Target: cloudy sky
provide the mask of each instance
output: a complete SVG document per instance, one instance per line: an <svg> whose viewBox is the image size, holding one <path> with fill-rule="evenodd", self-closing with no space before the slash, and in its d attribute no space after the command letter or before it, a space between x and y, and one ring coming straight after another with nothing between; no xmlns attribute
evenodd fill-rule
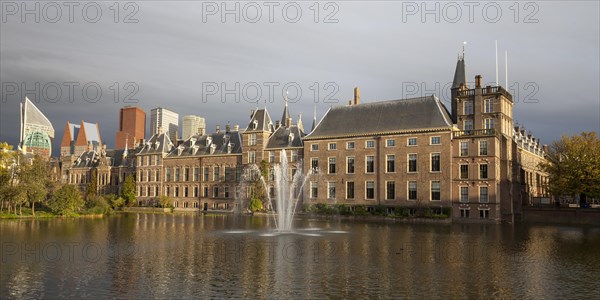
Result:
<svg viewBox="0 0 600 300"><path fill-rule="evenodd" d="M138 105L148 113L152 107L163 106L183 115L193 114L205 117L209 131L228 122L246 127L251 108L266 105L273 118L281 118L284 89L289 91L290 109L295 121L301 112L305 126L310 126L315 105L320 119L329 106L346 104L352 96L354 86L360 86L363 102L437 94L449 108L448 89L453 77L457 57L465 40L468 80L481 73L486 83L496 82L494 41L498 41L500 85L505 85L504 52L508 50L508 88L514 95L514 119L547 143L567 134L600 130L600 21L598 1L479 2L403 2L383 1L281 2L235 2L165 1L105 2L82 2L69 6L63 2L3 2L0 29L0 80L2 84L0 111L0 139L17 145L19 133L18 102L27 94L55 126L54 155L58 149L66 122L99 122L103 142L113 148L120 107L129 104ZM36 13L23 14L25 8Z"/></svg>

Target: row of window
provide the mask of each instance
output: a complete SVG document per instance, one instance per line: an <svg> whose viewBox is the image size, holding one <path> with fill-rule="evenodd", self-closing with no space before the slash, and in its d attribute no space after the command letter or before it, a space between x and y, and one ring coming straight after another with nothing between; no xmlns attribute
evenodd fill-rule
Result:
<svg viewBox="0 0 600 300"><path fill-rule="evenodd" d="M489 179L488 168L488 164L479 164L479 179ZM469 165L467 164L461 164L460 167L460 179L469 179Z"/></svg>
<svg viewBox="0 0 600 300"><path fill-rule="evenodd" d="M441 136L435 136L430 138L430 145L441 145ZM370 149L375 148L375 140L366 140L365 143L365 148ZM385 144L386 142L386 147L396 147L396 139L386 139ZM417 146L417 138L407 138L407 146ZM350 141L346 143L346 149L350 150L355 149L355 141ZM328 150L337 150L337 142L328 143ZM311 151L319 151L319 144L311 144Z"/></svg>
<svg viewBox="0 0 600 300"><path fill-rule="evenodd" d="M148 156L144 155L140 155L138 158L137 164L138 166L142 166L159 165L160 161L160 155L150 155Z"/></svg>
<svg viewBox="0 0 600 300"><path fill-rule="evenodd" d="M479 211L479 218L482 219L489 219L489 209L478 209ZM460 217L463 218L470 218L470 209L468 208L461 208L460 211Z"/></svg>
<svg viewBox="0 0 600 300"><path fill-rule="evenodd" d="M479 147L478 152L480 156L487 156L488 154L488 141L486 140L480 140L479 143ZM469 156L469 142L467 141L461 141L460 144L460 151L459 155L462 156Z"/></svg>
<svg viewBox="0 0 600 300"><path fill-rule="evenodd" d="M486 113L493 113L494 111L494 103L495 99L484 99L483 112ZM463 104L463 114L473 115L474 111L473 101L465 101Z"/></svg>
<svg viewBox="0 0 600 300"><path fill-rule="evenodd" d="M241 166L231 167L216 166L210 167L207 166L203 168L203 181L207 182L212 179L214 181L219 181L223 179L221 175L222 168L224 172L224 181L239 181L241 177ZM192 168L188 167L172 167L174 168L165 167L165 182L196 181L200 181L200 168L196 167ZM159 181L160 175L160 170L140 170L137 177L139 182ZM210 177L212 168L212 177Z"/></svg>
<svg viewBox="0 0 600 300"><path fill-rule="evenodd" d="M430 201L441 201L441 181L430 181ZM385 200L396 200L396 181L385 181ZM417 181L407 181L407 200L416 201L418 197ZM375 181L365 181L365 192L364 199L369 200L375 200ZM355 198L355 182L351 181L347 181L345 184L345 199L351 200ZM478 198L480 203L488 203L489 199L488 188L483 186L479 188L479 194ZM336 199L336 182L327 182L327 199ZM318 198L318 182L312 181L310 184L310 198L314 199ZM469 202L469 187L461 187L460 202L466 203Z"/></svg>
<svg viewBox="0 0 600 300"><path fill-rule="evenodd" d="M473 122L473 120L471 119L465 119L463 122L463 130L466 131L470 131L474 129ZM494 129L494 119L490 118L485 118L483 121L484 129Z"/></svg>
<svg viewBox="0 0 600 300"><path fill-rule="evenodd" d="M441 153L430 153L430 172L441 172ZM385 169L386 173L392 173L396 172L396 155L385 155L386 163ZM407 155L407 172L412 173L417 171L417 154L412 153ZM375 173L375 158L372 154L365 156L365 173ZM348 156L346 159L346 174L354 174L356 166L354 156ZM327 170L328 174L337 174L337 157L328 157L328 166ZM311 158L311 167L314 172L318 173L319 169L319 162L318 158Z"/></svg>
<svg viewBox="0 0 600 300"><path fill-rule="evenodd" d="M164 194L165 196L174 197L199 197L199 187L195 187L191 188L186 186L181 188L179 187L175 187L172 189L168 186L166 186ZM215 198L231 198L230 190L228 186L221 188L215 185L212 189L212 194L209 194L209 187L204 187L203 192L203 197L208 198L210 197ZM149 186L145 187L137 187L137 197L155 197L159 196L159 187L157 186L152 187Z"/></svg>

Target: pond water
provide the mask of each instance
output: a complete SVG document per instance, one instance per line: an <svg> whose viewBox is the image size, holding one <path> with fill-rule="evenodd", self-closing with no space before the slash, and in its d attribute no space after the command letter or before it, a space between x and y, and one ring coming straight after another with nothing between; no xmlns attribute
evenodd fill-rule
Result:
<svg viewBox="0 0 600 300"><path fill-rule="evenodd" d="M0 220L0 298L151 298L363 298L367 297L426 298L530 298L538 299L600 298L600 228L547 225L413 224L298 218L294 219L295 233L279 234L273 231L273 218L261 216L174 214L148 214L125 213L97 219Z"/></svg>

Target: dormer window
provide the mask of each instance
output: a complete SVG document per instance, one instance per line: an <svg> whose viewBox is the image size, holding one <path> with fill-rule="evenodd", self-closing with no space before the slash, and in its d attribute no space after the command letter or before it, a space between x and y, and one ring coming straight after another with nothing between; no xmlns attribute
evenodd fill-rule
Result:
<svg viewBox="0 0 600 300"><path fill-rule="evenodd" d="M196 138L190 138L190 147L194 147L196 142Z"/></svg>
<svg viewBox="0 0 600 300"><path fill-rule="evenodd" d="M290 133L288 137L288 143L291 144L294 138L294 134L292 133Z"/></svg>
<svg viewBox="0 0 600 300"><path fill-rule="evenodd" d="M231 153L234 146L234 145L233 143L229 143L227 147L227 153L229 154Z"/></svg>
<svg viewBox="0 0 600 300"><path fill-rule="evenodd" d="M206 138L206 143L207 147L210 147L212 143L212 136L211 138L210 136Z"/></svg>
<svg viewBox="0 0 600 300"><path fill-rule="evenodd" d="M158 142L155 142L155 149L159 149L160 145L160 142L156 141Z"/></svg>
<svg viewBox="0 0 600 300"><path fill-rule="evenodd" d="M257 120L253 120L252 126L254 131L255 130L256 130L258 126L258 122Z"/></svg>
<svg viewBox="0 0 600 300"><path fill-rule="evenodd" d="M215 150L216 150L216 146L215 144L211 144L210 149L210 154L214 154Z"/></svg>

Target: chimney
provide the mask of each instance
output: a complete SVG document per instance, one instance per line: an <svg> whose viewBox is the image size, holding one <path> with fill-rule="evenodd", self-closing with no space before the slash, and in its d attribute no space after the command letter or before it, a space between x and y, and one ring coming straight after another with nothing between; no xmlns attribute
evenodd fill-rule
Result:
<svg viewBox="0 0 600 300"><path fill-rule="evenodd" d="M475 78L475 87L477 88L481 88L482 78L482 76L480 75L476 75Z"/></svg>
<svg viewBox="0 0 600 300"><path fill-rule="evenodd" d="M216 125L216 133L220 133L220 125Z"/></svg>
<svg viewBox="0 0 600 300"><path fill-rule="evenodd" d="M226 128L226 133L229 134L230 130L230 125L231 124L227 123Z"/></svg>
<svg viewBox="0 0 600 300"><path fill-rule="evenodd" d="M286 125L285 123L286 128L290 128L291 127L292 119L293 118L289 117L286 119Z"/></svg>
<svg viewBox="0 0 600 300"><path fill-rule="evenodd" d="M351 106L353 102L353 100L349 100L349 101L348 105Z"/></svg>
<svg viewBox="0 0 600 300"><path fill-rule="evenodd" d="M354 105L356 105L360 104L360 91L358 87L355 87L354 90Z"/></svg>
<svg viewBox="0 0 600 300"><path fill-rule="evenodd" d="M233 131L239 131L239 125L237 124L235 124L233 128Z"/></svg>
<svg viewBox="0 0 600 300"><path fill-rule="evenodd" d="M157 131L158 136L159 135L162 134L162 127L160 126L158 126Z"/></svg>
<svg viewBox="0 0 600 300"><path fill-rule="evenodd" d="M279 128L281 124L280 125L280 120L276 120L275 129L278 129Z"/></svg>
<svg viewBox="0 0 600 300"><path fill-rule="evenodd" d="M198 134L201 135L205 135L205 128L200 127L198 130Z"/></svg>

